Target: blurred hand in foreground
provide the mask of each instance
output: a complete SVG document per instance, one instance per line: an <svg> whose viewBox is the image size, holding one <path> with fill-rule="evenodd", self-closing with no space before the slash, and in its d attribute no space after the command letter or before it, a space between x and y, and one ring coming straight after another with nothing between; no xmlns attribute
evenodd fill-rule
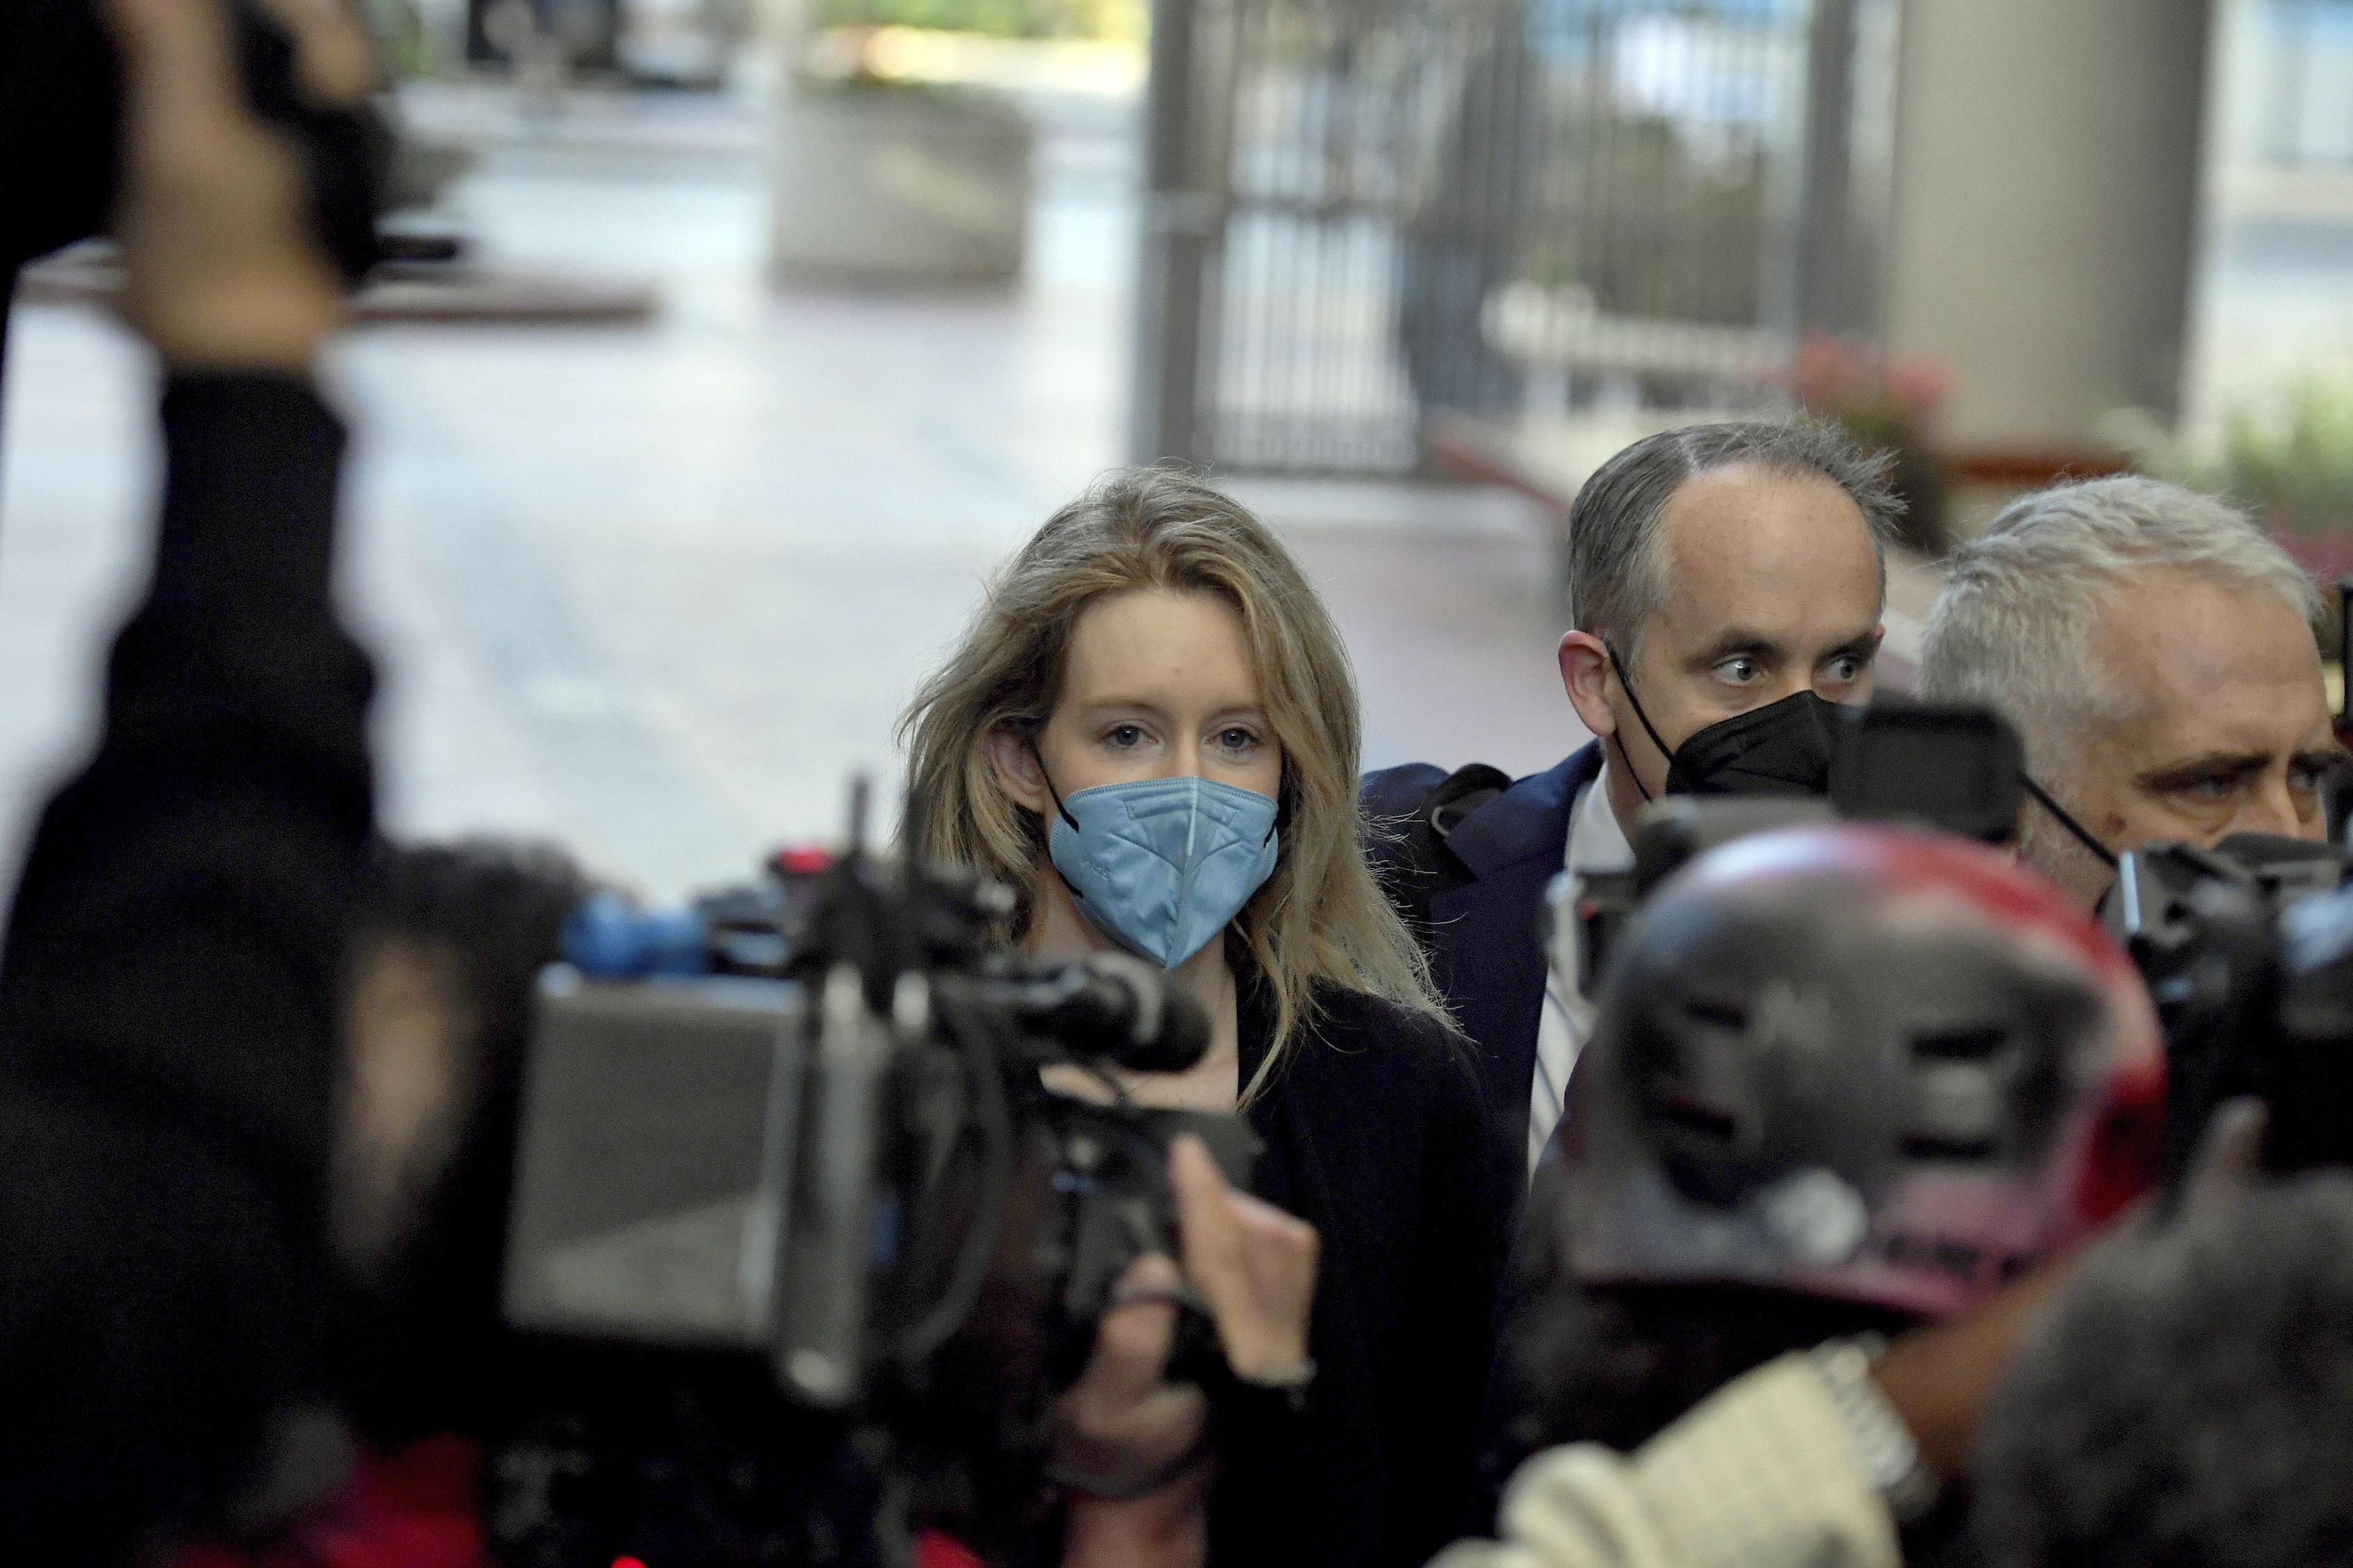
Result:
<svg viewBox="0 0 2353 1568"><path fill-rule="evenodd" d="M306 373L321 342L341 321L341 279L313 235L300 156L290 143L256 121L246 106L231 23L222 0L105 0L122 64L122 167L114 226L127 271L121 309L171 369L272 368ZM299 89L320 107L349 104L375 82L372 45L343 0L268 0L267 8L293 40Z"/></svg>
<svg viewBox="0 0 2353 1568"><path fill-rule="evenodd" d="M1124 1275L1086 1372L1064 1396L1060 1408L1063 1468L1125 1490L1160 1483L1146 1494L1120 1501L1074 1491L1070 1501L1063 1557L1065 1568L1120 1564L1138 1568L1187 1568L1206 1561L1206 1507L1213 1457L1204 1446L1209 1410L1201 1390L1164 1378L1174 1343L1179 1288L1186 1282L1210 1311L1228 1363L1243 1381L1288 1383L1304 1374L1318 1242L1314 1227L1228 1184L1200 1141L1186 1136L1171 1149L1170 1172L1177 1204L1185 1273L1159 1255L1139 1258Z"/></svg>
<svg viewBox="0 0 2353 1568"><path fill-rule="evenodd" d="M1895 1340L1872 1374L1913 1436L1924 1463L1947 1480L1963 1473L1970 1463L1979 1426L2036 1321L2097 1250L2140 1236L2153 1215L2146 1199L2115 1221L2096 1244L2043 1266L2000 1292L1969 1316L1914 1331ZM2258 1177L2268 1112L2260 1100L2242 1097L2218 1106L2206 1123L2179 1194L2179 1213L2209 1213L2236 1202Z"/></svg>

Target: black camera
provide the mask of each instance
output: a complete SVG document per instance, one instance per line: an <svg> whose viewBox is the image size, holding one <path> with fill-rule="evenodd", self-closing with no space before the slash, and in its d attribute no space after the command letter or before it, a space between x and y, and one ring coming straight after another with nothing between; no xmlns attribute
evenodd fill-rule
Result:
<svg viewBox="0 0 2353 1568"><path fill-rule="evenodd" d="M787 1401L804 1411L836 1412L863 1432L922 1521L986 1537L1019 1514L1046 1473L1053 1399L1082 1371L1117 1279L1144 1252L1178 1253L1166 1152L1179 1133L1199 1134L1231 1182L1246 1184L1259 1145L1239 1118L1135 1107L1105 1069L1183 1070L1207 1048L1207 1018L1163 971L1122 954L1044 965L991 952L987 935L1011 907L1006 889L966 873L877 865L853 845L793 918L790 892L774 884L705 901L684 928L703 931L703 973L607 978L565 964L543 976L525 1080L503 1291L508 1321L535 1333L764 1362ZM623 949L675 969L691 945L672 934L634 945L594 939L592 908L571 932L592 970ZM1187 1311L1173 1375L1215 1384L1220 1364L1207 1319ZM1058 1065L1094 1077L1102 1104L1048 1091L1040 1071Z"/></svg>
<svg viewBox="0 0 2353 1568"><path fill-rule="evenodd" d="M2101 914L2143 973L2165 1033L2169 1066L2167 1146L2168 1174L2182 1173L2212 1108L2231 1097L2255 1094L2270 1107L2263 1160L2275 1172L2353 1163L2353 864L2335 844L2260 835L2227 837L2211 849L2181 842L2147 846L2120 856L2116 881L2103 901Z"/></svg>
<svg viewBox="0 0 2353 1568"><path fill-rule="evenodd" d="M1795 793L1668 796L1646 806L1633 838L1631 869L1557 878L1549 897L1555 949L1573 942L1579 988L1588 997L1599 998L1614 941L1640 904L1674 870L1709 848L1757 832L1837 819L1892 821L1999 843L2014 836L2022 795L2023 752L2014 730L1990 709L1885 698L1846 710L1834 732L1827 795Z"/></svg>

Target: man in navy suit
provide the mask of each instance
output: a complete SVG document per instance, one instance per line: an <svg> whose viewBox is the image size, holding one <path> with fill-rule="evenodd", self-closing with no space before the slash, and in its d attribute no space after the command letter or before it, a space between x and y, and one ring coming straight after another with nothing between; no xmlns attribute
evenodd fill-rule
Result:
<svg viewBox="0 0 2353 1568"><path fill-rule="evenodd" d="M1869 698L1885 586L1882 542L1897 512L1883 469L1832 426L1802 422L1703 425L1649 437L1611 458L1578 491L1568 523L1569 630L1559 644L1558 663L1570 706L1595 739L1551 769L1507 784L1413 763L1366 775L1360 798L1377 830L1412 825L1419 848L1389 830L1372 835L1392 891L1424 932L1438 984L1475 1046L1493 1129L1523 1183L1558 1120L1576 1054L1592 1024L1575 975L1548 975L1543 932L1544 893L1555 875L1626 868L1632 829L1645 802L1694 782L1684 742L1713 725L1807 691L1838 703Z"/></svg>

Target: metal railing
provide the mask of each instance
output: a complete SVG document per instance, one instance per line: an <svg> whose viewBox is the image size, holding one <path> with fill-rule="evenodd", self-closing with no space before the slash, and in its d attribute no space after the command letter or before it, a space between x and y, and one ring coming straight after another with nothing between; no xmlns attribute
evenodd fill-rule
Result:
<svg viewBox="0 0 2353 1568"><path fill-rule="evenodd" d="M1804 195L1845 153L1842 136L1810 139L1807 103L1849 91L1844 71L1810 74L1808 44L1829 16L1852 21L1854 0L1161 0L1156 8L1134 446L1137 458L1177 457L1240 471L1397 473L1416 466L1422 419L1437 410L1507 414L1528 400L1532 373L1548 397L1580 397L1601 386L1669 403L1703 395L1767 328L1785 333L1806 311L1798 293Z"/></svg>

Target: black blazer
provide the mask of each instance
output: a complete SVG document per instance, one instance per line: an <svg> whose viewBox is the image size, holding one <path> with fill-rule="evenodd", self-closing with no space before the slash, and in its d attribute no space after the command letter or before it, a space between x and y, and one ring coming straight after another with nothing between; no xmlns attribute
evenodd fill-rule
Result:
<svg viewBox="0 0 2353 1568"><path fill-rule="evenodd" d="M1295 1037L1269 1089L1245 1114L1266 1145L1251 1185L1258 1195L1314 1224L1321 1241L1310 1346L1319 1370L1294 1439L1281 1450L1232 1443L1212 1512L1211 1563L1330 1563L1354 1568L1419 1568L1439 1547L1462 1534L1475 1507L1474 1450L1493 1340L1492 1314L1508 1241L1510 1194L1496 1191L1478 1085L1462 1042L1440 1023L1371 996L1327 986L1317 993L1323 1012L1313 1033ZM1272 1032L1272 1002L1263 986L1245 981L1240 1011L1240 1082L1247 1087L1264 1059Z"/></svg>
<svg viewBox="0 0 2353 1568"><path fill-rule="evenodd" d="M1513 1192L1524 1191L1527 1172L1525 1150L1537 1036L1544 1002L1546 961L1543 939L1543 895L1562 867L1577 792L1600 774L1604 753L1595 741L1547 771L1524 778L1461 821L1445 843L1471 877L1466 883L1437 891L1430 900L1433 976L1462 1031L1477 1047L1476 1067L1499 1156L1516 1178ZM1374 822L1409 817L1446 774L1430 764L1408 764L1366 775L1359 803ZM1375 833L1368 847L1378 871L1396 865L1396 845Z"/></svg>

